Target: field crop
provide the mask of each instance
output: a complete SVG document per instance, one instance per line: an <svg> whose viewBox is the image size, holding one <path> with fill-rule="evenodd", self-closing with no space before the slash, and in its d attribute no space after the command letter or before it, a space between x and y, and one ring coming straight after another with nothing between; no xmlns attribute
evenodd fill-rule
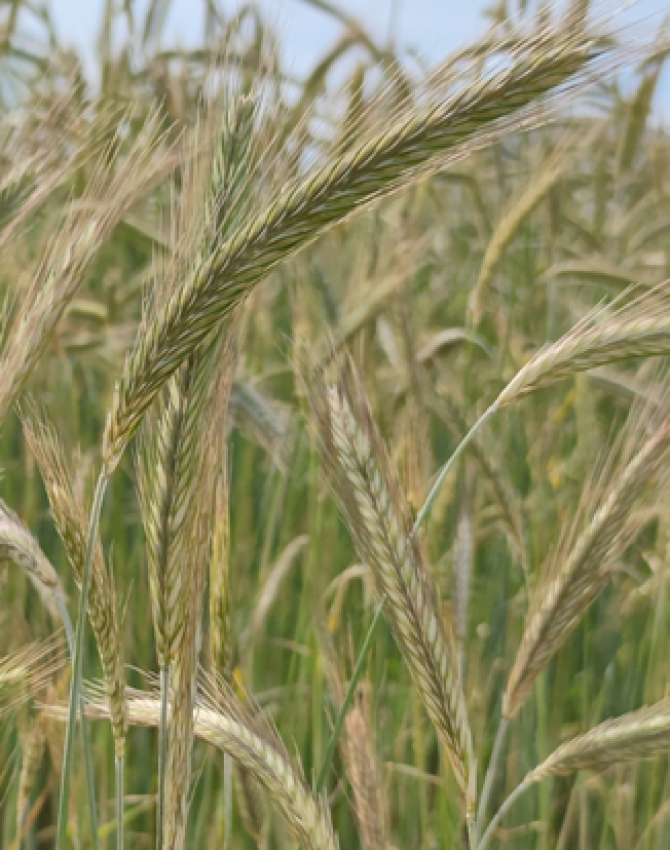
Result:
<svg viewBox="0 0 670 850"><path fill-rule="evenodd" d="M308 2L340 23L343 36L303 81L286 71L276 33L252 3L231 16L210 1L198 49L166 49L161 37L170 2L106 4L95 76L56 40L48 10L16 0L7 5L0 50L0 636L0 848L212 848L414 850L661 850L670 846L670 139L652 105L670 49L666 30L628 33L606 9L578 0L564 6L498 5L485 36L432 68L384 43L326 0Z"/></svg>

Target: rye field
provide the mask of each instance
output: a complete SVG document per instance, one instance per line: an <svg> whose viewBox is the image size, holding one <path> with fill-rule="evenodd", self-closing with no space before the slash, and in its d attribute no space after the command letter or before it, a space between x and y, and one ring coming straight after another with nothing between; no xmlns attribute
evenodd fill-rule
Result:
<svg viewBox="0 0 670 850"><path fill-rule="evenodd" d="M335 22L339 37L305 78L293 75L275 23L250 3L232 12L209 0L198 46L174 49L163 38L170 0L100 2L103 24L92 69L60 42L47 5L16 0L0 4L0 604L0 848L7 850L252 850L668 850L670 839L670 138L658 106L670 35L661 17L624 27L610 2L548 5L503 0L489 11L481 39L432 64L367 30L331 0L302 0Z"/></svg>

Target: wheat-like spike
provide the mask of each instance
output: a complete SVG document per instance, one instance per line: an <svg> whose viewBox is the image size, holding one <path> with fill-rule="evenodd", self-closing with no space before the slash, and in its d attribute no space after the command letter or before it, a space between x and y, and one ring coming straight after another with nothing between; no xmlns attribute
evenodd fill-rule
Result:
<svg viewBox="0 0 670 850"><path fill-rule="evenodd" d="M670 451L670 416L661 417L657 411L642 408L640 419L636 410L632 417L630 446L640 445L639 449L619 473L613 476L606 475L588 496L587 509L597 506L585 528L570 548L565 547L560 551L550 578L538 588L527 621L503 701L503 714L508 719L516 714L530 690L534 681L580 621L586 611L610 578L609 568L624 551L645 520L637 511L657 495L668 479L668 463ZM644 427L648 427L651 420L651 436L644 441Z"/></svg>
<svg viewBox="0 0 670 850"><path fill-rule="evenodd" d="M338 386L329 389L316 377L307 385L307 393L317 422L327 464L331 472L334 489L359 555L371 568L379 594L386 597L385 613L421 698L443 744L466 801L466 813L469 819L475 808L476 766L454 639L439 609L437 593L416 541L410 538L411 525L407 506L400 496L400 491L362 391L352 370L340 371Z"/></svg>
<svg viewBox="0 0 670 850"><path fill-rule="evenodd" d="M41 356L51 333L88 272L100 248L129 207L138 200L174 166L175 156L169 147L161 146L159 114L151 116L117 171L113 174L108 162L114 153L115 144L101 156L84 196L67 217L56 235L50 240L35 272L21 308L9 332L0 363L0 422L17 399Z"/></svg>
<svg viewBox="0 0 670 850"><path fill-rule="evenodd" d="M171 850L183 847L188 809L194 687L200 638L200 627L206 567L209 561L215 485L222 460L222 435L217 404L215 375L220 346L209 346L207 359L195 356L189 360L181 374L181 385L175 388L176 409L180 420L178 439L173 443L174 459L163 454L163 459L172 466L172 478L166 482L172 491L169 502L170 511L161 517L168 523L163 536L165 543L163 606L161 613L166 636L164 665L170 668L170 692L171 708L166 775L164 845ZM216 423L218 440L212 437L213 423Z"/></svg>
<svg viewBox="0 0 670 850"><path fill-rule="evenodd" d="M15 513L0 498L0 561L10 561L23 569L38 592L52 616L57 616L58 612L56 600L57 596L64 596L62 585L59 578L50 562L41 549L37 541Z"/></svg>
<svg viewBox="0 0 670 850"><path fill-rule="evenodd" d="M655 758L660 755L666 755L670 748L670 703L667 699L655 704L607 721L563 744L526 777L525 783L538 782L550 776L564 775L581 770L601 771L615 764Z"/></svg>
<svg viewBox="0 0 670 850"><path fill-rule="evenodd" d="M494 407L500 408L572 374L628 358L670 354L670 281L666 281L628 304L623 303L628 291L610 305L596 309L588 315L558 341L541 349L517 374L497 398Z"/></svg>
<svg viewBox="0 0 670 850"><path fill-rule="evenodd" d="M307 850L337 850L338 843L334 833L325 799L316 798L309 788L299 766L293 764L276 732L265 723L259 724L259 718L251 717L228 686L218 679L207 676L201 682L201 690L194 717L194 732L197 737L229 755L241 765L267 793L272 804L283 816L297 841ZM154 727L159 725L160 701L150 693L134 692L129 702L129 719L132 724ZM93 698L86 705L87 715L93 718L105 718L109 716L107 701ZM66 715L64 709L50 705L47 710L50 715L63 719Z"/></svg>
<svg viewBox="0 0 670 850"><path fill-rule="evenodd" d="M167 385L156 420L148 423L138 458L138 486L147 543L151 599L158 658L162 668L169 668L173 661L184 619L184 587L188 542L185 523L199 486L197 478L197 453L201 451L207 399L212 383L212 376L224 343L221 337L211 337ZM176 230L172 240L177 246L165 278L158 283L154 301L164 299L178 287L184 267L196 265L209 244L215 244L235 221L239 212L241 184L245 174L244 147L249 144L250 124L254 114L254 100L250 97L230 100L225 108L222 127L215 134L213 126L215 110L209 110L194 132L183 193L186 200L176 208ZM222 362L233 372L237 356L228 342L229 350ZM203 211L200 189L207 180ZM152 320L148 309L143 334ZM218 141L219 151L212 150ZM202 157L203 149L210 156Z"/></svg>
<svg viewBox="0 0 670 850"><path fill-rule="evenodd" d="M81 492L75 493L73 477L69 471L63 447L53 427L38 419L37 410L23 416L24 434L42 475L55 523L77 583L81 582L85 557L88 521ZM89 618L96 640L104 674L112 711L112 727L116 756L121 759L124 755L127 726L127 710L122 642L119 627L113 577L106 567L102 547L98 540L95 552L89 602Z"/></svg>
<svg viewBox="0 0 670 850"><path fill-rule="evenodd" d="M140 454L139 488L147 545L151 600L158 658L161 667L168 667L173 663L184 624L185 610L184 594L189 578L185 570L189 546L187 517L198 487L196 471L204 413L205 397L211 371L203 369L197 358L193 358L166 388L165 399L155 424L151 423L155 444L146 438Z"/></svg>
<svg viewBox="0 0 670 850"><path fill-rule="evenodd" d="M22 742L22 760L18 783L16 816L17 820L17 831L20 835L28 810L29 799L41 764L46 743L46 737L44 728L43 717L39 714L28 731L21 736Z"/></svg>
<svg viewBox="0 0 670 850"><path fill-rule="evenodd" d="M412 103L391 124L316 168L307 176L288 182L267 207L251 213L189 273L128 356L121 379L116 386L112 408L105 429L103 454L106 468L112 472L147 408L167 380L230 312L277 265L306 246L326 230L380 198L398 190L524 122L530 106L549 93L590 75L594 60L607 55L607 48L595 48L594 37L581 33L560 33L546 30L522 44L507 67L456 92L423 106Z"/></svg>

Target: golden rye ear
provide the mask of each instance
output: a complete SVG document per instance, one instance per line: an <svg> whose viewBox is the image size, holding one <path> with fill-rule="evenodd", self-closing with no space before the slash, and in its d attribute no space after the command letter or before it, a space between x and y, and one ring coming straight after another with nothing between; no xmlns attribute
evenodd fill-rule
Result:
<svg viewBox="0 0 670 850"><path fill-rule="evenodd" d="M393 471L353 364L339 368L336 385L328 386L323 374L307 373L303 378L331 484L360 557L370 568L379 595L385 598L384 612L420 697L444 747L463 795L465 816L470 820L474 813L476 793L476 765L467 710L460 674L457 648L451 630L440 612L437 590L424 562L420 546L412 537L410 512Z"/></svg>

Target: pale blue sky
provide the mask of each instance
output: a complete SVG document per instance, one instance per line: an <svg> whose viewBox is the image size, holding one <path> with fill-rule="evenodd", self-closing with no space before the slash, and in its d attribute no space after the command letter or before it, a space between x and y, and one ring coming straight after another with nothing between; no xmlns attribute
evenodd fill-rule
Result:
<svg viewBox="0 0 670 850"><path fill-rule="evenodd" d="M455 48L468 42L484 29L483 9L491 5L490 0L339 0L339 5L358 18L379 42L387 39L392 8L396 8L395 33L399 46L416 48L427 60L438 61ZM261 0L258 4L265 9L281 36L286 66L299 76L308 71L337 37L340 29L333 19L298 0ZM50 0L59 34L67 42L75 45L85 54L92 55L99 30L103 0ZM204 1L200 0L173 0L166 30L166 40L172 44L194 45L202 34ZM656 31L670 10L669 0L640 0L633 9L626 12L619 22L645 20L645 32ZM663 116L670 116L670 74L667 70L657 98L657 109ZM222 4L226 12L231 12L240 5L239 0L228 0ZM624 5L624 0L611 0L601 6L617 9ZM146 4L146 0L135 0L139 9Z"/></svg>

